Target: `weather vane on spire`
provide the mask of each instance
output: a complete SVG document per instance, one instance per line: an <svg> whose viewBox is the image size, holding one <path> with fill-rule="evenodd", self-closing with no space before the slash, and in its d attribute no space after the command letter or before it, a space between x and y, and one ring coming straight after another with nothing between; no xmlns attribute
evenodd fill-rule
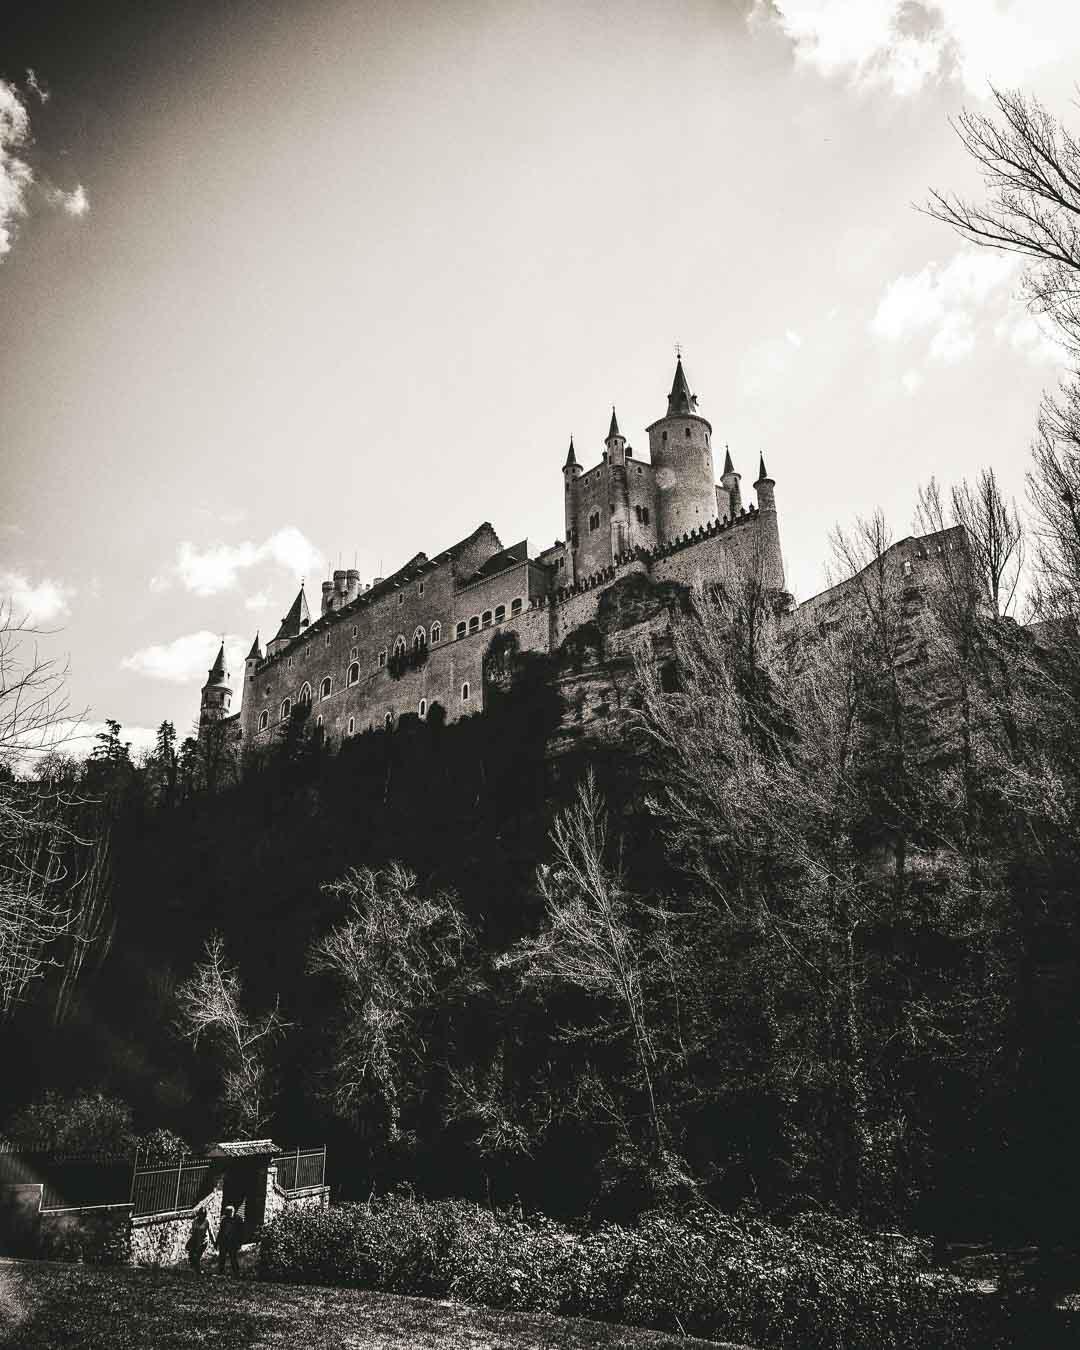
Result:
<svg viewBox="0 0 1080 1350"><path fill-rule="evenodd" d="M675 353L677 358L681 359L681 343L677 341L674 345Z"/></svg>

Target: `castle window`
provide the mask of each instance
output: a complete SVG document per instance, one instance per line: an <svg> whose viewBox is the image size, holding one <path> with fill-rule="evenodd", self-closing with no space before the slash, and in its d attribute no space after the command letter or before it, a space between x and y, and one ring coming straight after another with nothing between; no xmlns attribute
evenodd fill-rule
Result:
<svg viewBox="0 0 1080 1350"><path fill-rule="evenodd" d="M325 636L325 641L324 646L329 647L331 639L331 635L328 631Z"/></svg>
<svg viewBox="0 0 1080 1350"><path fill-rule="evenodd" d="M350 737L354 734L355 722L355 718L353 717L348 718L347 733Z"/></svg>
<svg viewBox="0 0 1080 1350"><path fill-rule="evenodd" d="M350 649L350 661L356 660L358 655L358 647L354 647Z"/></svg>
<svg viewBox="0 0 1080 1350"><path fill-rule="evenodd" d="M360 671L359 663L355 662L349 666L347 673L347 685L350 686L358 682Z"/></svg>
<svg viewBox="0 0 1080 1350"><path fill-rule="evenodd" d="M269 710L263 710L260 715L258 727L261 732L267 729L269 721Z"/></svg>
<svg viewBox="0 0 1080 1350"><path fill-rule="evenodd" d="M387 730L391 729L393 722L393 713L389 711L385 714L384 721L384 726Z"/></svg>
<svg viewBox="0 0 1080 1350"><path fill-rule="evenodd" d="M292 704L290 700L287 698L282 701L280 712L280 720L284 721L290 716Z"/></svg>
<svg viewBox="0 0 1080 1350"><path fill-rule="evenodd" d="M299 696L299 703L306 705L310 705L312 698L312 692L310 684L305 683L301 689Z"/></svg>
<svg viewBox="0 0 1080 1350"><path fill-rule="evenodd" d="M455 634L456 638L462 638L466 635L467 627L465 622L461 621L456 625Z"/></svg>
<svg viewBox="0 0 1080 1350"><path fill-rule="evenodd" d="M512 601L511 610L511 615L518 615L522 610L523 606L523 602L521 598L516 598Z"/></svg>
<svg viewBox="0 0 1080 1350"><path fill-rule="evenodd" d="M910 560L905 560L902 564L902 575L907 576L912 576L913 566Z"/></svg>
<svg viewBox="0 0 1080 1350"><path fill-rule="evenodd" d="M688 425L685 429L685 437L690 440L691 437L691 429Z"/></svg>
<svg viewBox="0 0 1080 1350"><path fill-rule="evenodd" d="M268 684L265 688L265 692L266 696L270 695L272 691L272 687Z"/></svg>
<svg viewBox="0 0 1080 1350"><path fill-rule="evenodd" d="M433 645L439 643L441 640L441 624L438 621L431 626L431 642Z"/></svg>
<svg viewBox="0 0 1080 1350"><path fill-rule="evenodd" d="M418 586L418 593L421 598L424 594L425 589L425 585L423 581L421 581Z"/></svg>
<svg viewBox="0 0 1080 1350"><path fill-rule="evenodd" d="M615 506L612 502L609 507L609 513L612 517L615 512Z"/></svg>
<svg viewBox="0 0 1080 1350"><path fill-rule="evenodd" d="M638 475L642 475L642 470L641 466L637 466L637 471Z"/></svg>
<svg viewBox="0 0 1080 1350"><path fill-rule="evenodd" d="M387 659L387 649L383 649L378 653L377 664L378 668L382 668L386 665Z"/></svg>
<svg viewBox="0 0 1080 1350"><path fill-rule="evenodd" d="M418 705L418 715L421 719L425 719L427 708L427 699L421 698Z"/></svg>
<svg viewBox="0 0 1080 1350"><path fill-rule="evenodd" d="M491 611L485 611L482 616L482 626L486 628L486 627L491 625L493 616Z"/></svg>
<svg viewBox="0 0 1080 1350"><path fill-rule="evenodd" d="M358 626L354 625L352 628L351 636L355 639L358 635Z"/></svg>
<svg viewBox="0 0 1080 1350"><path fill-rule="evenodd" d="M414 634L412 645L415 650L419 650L427 646L427 636L426 631L422 626L417 628Z"/></svg>
<svg viewBox="0 0 1080 1350"><path fill-rule="evenodd" d="M475 615L470 618L469 623L468 630L470 634L479 631L480 625L480 616Z"/></svg>
<svg viewBox="0 0 1080 1350"><path fill-rule="evenodd" d="M287 668L291 669L293 666L293 661L294 657L290 656L287 661Z"/></svg>
<svg viewBox="0 0 1080 1350"><path fill-rule="evenodd" d="M325 699L329 697L332 691L332 677L327 676L322 680L320 699Z"/></svg>
<svg viewBox="0 0 1080 1350"><path fill-rule="evenodd" d="M499 605L495 607L494 618L495 623L500 623L506 618L506 609L505 605Z"/></svg>
<svg viewBox="0 0 1080 1350"><path fill-rule="evenodd" d="M398 635L394 644L394 655L397 657L405 653L407 649L407 642L403 635Z"/></svg>
<svg viewBox="0 0 1080 1350"><path fill-rule="evenodd" d="M319 714L316 719L316 724L317 728L321 729L323 725L323 718L321 714Z"/></svg>
<svg viewBox="0 0 1080 1350"><path fill-rule="evenodd" d="M640 522L642 518L642 513L640 504L635 504L635 511L636 519Z"/></svg>
<svg viewBox="0 0 1080 1350"><path fill-rule="evenodd" d="M662 444L666 444L667 440L667 432L665 429L662 433L661 438Z"/></svg>
<svg viewBox="0 0 1080 1350"><path fill-rule="evenodd" d="M461 687L461 702L467 702L470 698L470 688L468 682L464 682Z"/></svg>
<svg viewBox="0 0 1080 1350"><path fill-rule="evenodd" d="M404 604L404 594L400 592L398 596L398 600L399 606Z"/></svg>
<svg viewBox="0 0 1080 1350"><path fill-rule="evenodd" d="M642 511L642 523L646 525L650 524L650 515L649 508L643 506Z"/></svg>

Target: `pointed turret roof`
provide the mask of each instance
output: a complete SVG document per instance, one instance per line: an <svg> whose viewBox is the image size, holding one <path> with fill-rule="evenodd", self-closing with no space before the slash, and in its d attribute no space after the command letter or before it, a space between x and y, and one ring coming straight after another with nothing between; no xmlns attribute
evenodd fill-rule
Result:
<svg viewBox="0 0 1080 1350"><path fill-rule="evenodd" d="M212 666L209 670L207 682L204 688L208 688L212 686L221 686L228 687L228 673L226 669L224 642L222 641Z"/></svg>
<svg viewBox="0 0 1080 1350"><path fill-rule="evenodd" d="M262 652L259 639L259 632L257 631L252 646L246 659L249 660L253 659L262 660Z"/></svg>
<svg viewBox="0 0 1080 1350"><path fill-rule="evenodd" d="M621 436L616 417L615 406L612 404L612 411L609 429L606 440L611 440L612 438Z"/></svg>
<svg viewBox="0 0 1080 1350"><path fill-rule="evenodd" d="M730 450L725 445L725 457L723 473L725 476L735 472L730 454Z"/></svg>
<svg viewBox="0 0 1080 1350"><path fill-rule="evenodd" d="M680 354L677 361L673 382L668 398L668 417L682 413L691 413L696 412L697 401L690 389L683 367Z"/></svg>
<svg viewBox="0 0 1080 1350"><path fill-rule="evenodd" d="M291 639L299 635L310 623L310 615L306 599L303 582L299 591L290 609L284 618L274 640L278 641Z"/></svg>
<svg viewBox="0 0 1080 1350"><path fill-rule="evenodd" d="M571 436L567 455L564 467L572 467L577 465L573 437Z"/></svg>
<svg viewBox="0 0 1080 1350"><path fill-rule="evenodd" d="M768 478L765 463L762 452L759 456L759 470L758 481L762 481Z"/></svg>

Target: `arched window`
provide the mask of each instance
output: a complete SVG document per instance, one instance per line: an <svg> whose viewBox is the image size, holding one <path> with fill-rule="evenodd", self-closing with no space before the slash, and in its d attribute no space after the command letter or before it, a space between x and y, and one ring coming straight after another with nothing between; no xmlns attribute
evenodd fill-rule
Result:
<svg viewBox="0 0 1080 1350"><path fill-rule="evenodd" d="M455 633L456 638L462 638L466 635L467 627L466 622L462 621L456 625Z"/></svg>
<svg viewBox="0 0 1080 1350"><path fill-rule="evenodd" d="M427 634L425 628L421 626L415 630L413 637L413 645L414 649L418 650L427 646Z"/></svg>
<svg viewBox="0 0 1080 1350"><path fill-rule="evenodd" d="M349 657L350 661L356 660L358 655L358 648L353 646L350 650L350 655Z"/></svg>
<svg viewBox="0 0 1080 1350"><path fill-rule="evenodd" d="M475 615L470 618L468 630L470 634L479 630L480 626L480 616Z"/></svg>
<svg viewBox="0 0 1080 1350"><path fill-rule="evenodd" d="M316 724L317 728L321 729L323 725L323 718L321 714L318 714L316 720Z"/></svg>
<svg viewBox="0 0 1080 1350"><path fill-rule="evenodd" d="M286 698L282 702L280 710L280 720L284 721L290 716L292 705L290 699Z"/></svg>
<svg viewBox="0 0 1080 1350"><path fill-rule="evenodd" d="M495 623L501 623L506 617L506 606L501 604L494 609L494 619Z"/></svg>
<svg viewBox="0 0 1080 1350"><path fill-rule="evenodd" d="M439 643L441 640L441 625L439 622L435 622L431 628L431 641L432 645Z"/></svg>
<svg viewBox="0 0 1080 1350"><path fill-rule="evenodd" d="M386 665L387 659L387 649L382 649L378 654L377 664L378 668L382 668Z"/></svg>
<svg viewBox="0 0 1080 1350"><path fill-rule="evenodd" d="M388 711L385 715L384 720L384 727L389 730L393 724L393 715L392 711Z"/></svg>
<svg viewBox="0 0 1080 1350"><path fill-rule="evenodd" d="M332 677L328 676L322 680L320 696L324 700L330 696L332 691Z"/></svg>
<svg viewBox="0 0 1080 1350"><path fill-rule="evenodd" d="M463 703L469 701L470 695L470 688L468 682L464 682L461 687L461 699Z"/></svg>
<svg viewBox="0 0 1080 1350"><path fill-rule="evenodd" d="M349 666L347 673L347 685L351 686L357 682L359 678L360 670L359 663L355 662Z"/></svg>
<svg viewBox="0 0 1080 1350"><path fill-rule="evenodd" d="M394 644L394 655L399 656L405 653L407 649L407 643L404 635L398 635Z"/></svg>
<svg viewBox="0 0 1080 1350"><path fill-rule="evenodd" d="M691 429L688 425L685 429L685 438L690 439L692 434Z"/></svg>
<svg viewBox="0 0 1080 1350"><path fill-rule="evenodd" d="M354 734L355 722L355 718L351 716L348 720L347 729L347 733L350 737Z"/></svg>
<svg viewBox="0 0 1080 1350"><path fill-rule="evenodd" d="M490 626L492 622L492 611L485 611L482 616L482 626L485 627Z"/></svg>
<svg viewBox="0 0 1080 1350"><path fill-rule="evenodd" d="M308 705L312 702L312 692L310 684L305 683L301 689L299 696L299 704Z"/></svg>
<svg viewBox="0 0 1080 1350"><path fill-rule="evenodd" d="M427 708L427 702L425 698L421 698L418 705L418 715L421 719L425 719Z"/></svg>
<svg viewBox="0 0 1080 1350"><path fill-rule="evenodd" d="M418 585L418 593L421 598L424 594L425 589L425 585L422 580Z"/></svg>
<svg viewBox="0 0 1080 1350"><path fill-rule="evenodd" d="M260 731L266 730L269 722L269 710L263 710L260 715L258 727Z"/></svg>
<svg viewBox="0 0 1080 1350"><path fill-rule="evenodd" d="M515 598L512 602L511 611L512 615L518 615L522 610L523 606L523 602L521 598Z"/></svg>

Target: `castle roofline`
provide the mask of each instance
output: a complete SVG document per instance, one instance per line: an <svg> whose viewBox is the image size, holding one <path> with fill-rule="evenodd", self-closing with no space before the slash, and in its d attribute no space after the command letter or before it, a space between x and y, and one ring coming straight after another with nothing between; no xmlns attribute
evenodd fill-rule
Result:
<svg viewBox="0 0 1080 1350"><path fill-rule="evenodd" d="M657 419L646 428L647 433L669 421L674 420L698 422L705 426L711 434L713 428L710 421L697 412L670 412Z"/></svg>

